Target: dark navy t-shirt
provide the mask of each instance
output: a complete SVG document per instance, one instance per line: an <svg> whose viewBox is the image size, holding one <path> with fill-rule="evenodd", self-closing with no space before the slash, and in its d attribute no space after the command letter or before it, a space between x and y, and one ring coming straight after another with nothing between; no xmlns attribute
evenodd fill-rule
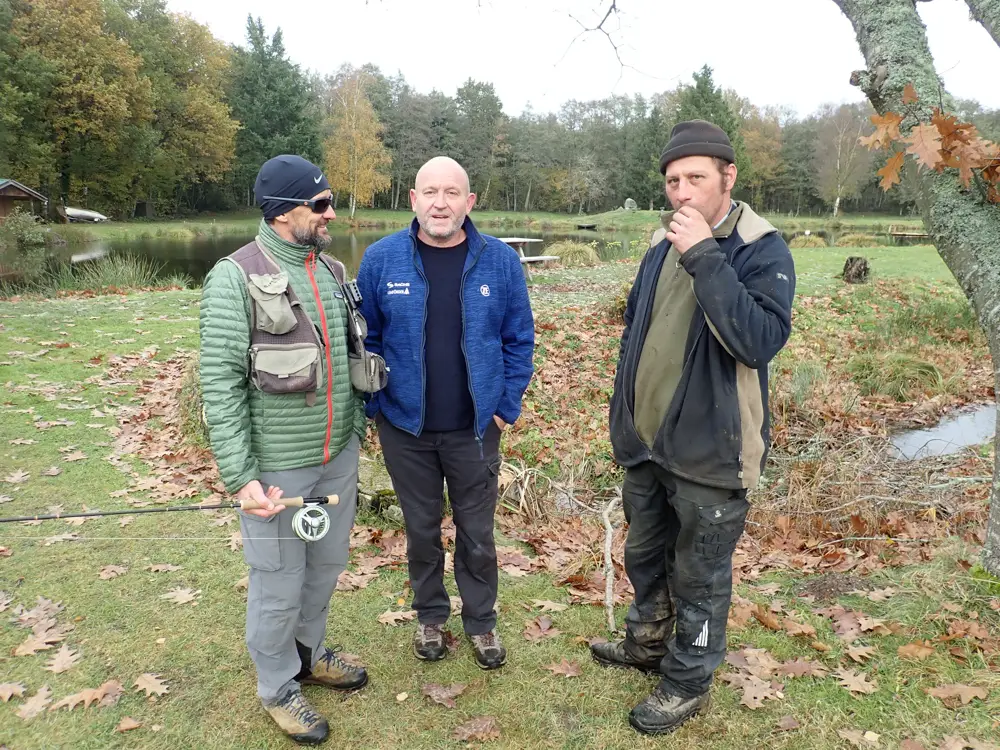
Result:
<svg viewBox="0 0 1000 750"><path fill-rule="evenodd" d="M460 296L462 276L468 250L467 240L451 248L438 248L427 245L417 238L417 244L429 287L427 295L427 317L425 327L425 363L426 369L424 430L433 432L463 430L471 427L474 419L474 406L471 394L465 357L462 351L462 312Z"/></svg>

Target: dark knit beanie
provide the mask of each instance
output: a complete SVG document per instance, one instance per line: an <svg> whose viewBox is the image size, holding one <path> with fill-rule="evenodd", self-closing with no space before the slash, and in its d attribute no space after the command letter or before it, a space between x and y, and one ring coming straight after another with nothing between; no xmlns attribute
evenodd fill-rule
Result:
<svg viewBox="0 0 1000 750"><path fill-rule="evenodd" d="M665 174L668 163L689 156L701 156L718 157L735 164L735 152L725 131L716 125L703 120L692 120L679 123L672 130L670 139L660 158L660 173Z"/></svg>
<svg viewBox="0 0 1000 750"><path fill-rule="evenodd" d="M260 169L254 185L255 202L261 207L265 219L270 220L302 204L284 200L265 199L265 195L278 198L307 200L329 188L329 184L321 169L309 161L297 155L279 155L265 162Z"/></svg>

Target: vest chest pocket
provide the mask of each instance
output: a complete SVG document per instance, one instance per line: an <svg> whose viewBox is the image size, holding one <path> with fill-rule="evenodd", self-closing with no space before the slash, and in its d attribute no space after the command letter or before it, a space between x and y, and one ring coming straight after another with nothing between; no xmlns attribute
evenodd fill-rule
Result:
<svg viewBox="0 0 1000 750"><path fill-rule="evenodd" d="M250 381L261 391L271 394L281 394L313 392L321 388L323 379L319 346L313 342L299 344L257 344L250 348Z"/></svg>
<svg viewBox="0 0 1000 750"><path fill-rule="evenodd" d="M247 287L252 299L257 329L275 335L282 335L294 329L297 323L288 293L288 274L282 271L276 274L249 274Z"/></svg>

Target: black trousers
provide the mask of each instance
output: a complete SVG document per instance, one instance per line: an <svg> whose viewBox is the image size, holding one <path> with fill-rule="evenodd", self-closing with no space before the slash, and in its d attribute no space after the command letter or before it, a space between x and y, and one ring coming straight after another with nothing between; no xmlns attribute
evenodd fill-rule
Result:
<svg viewBox="0 0 1000 750"><path fill-rule="evenodd" d="M423 432L418 438L395 427L380 414L376 416L379 438L388 470L404 516L410 583L414 593L413 606L421 624L444 624L450 615L450 600L444 584L444 553L441 538L441 529L445 481L456 528L454 573L463 604L462 619L465 632L470 635L484 634L495 628L498 569L494 535L494 520L498 490L500 428L492 421L481 444L477 442L472 429L449 432Z"/></svg>
<svg viewBox="0 0 1000 750"><path fill-rule="evenodd" d="M626 618L626 649L633 657L647 661L659 659L664 686L681 697L693 697L708 691L714 673L726 656L726 625L732 594L732 554L744 529L748 506L746 491L712 488L680 479L650 461L627 470L623 486L623 507L629 524L625 552L625 568L636 593Z"/></svg>

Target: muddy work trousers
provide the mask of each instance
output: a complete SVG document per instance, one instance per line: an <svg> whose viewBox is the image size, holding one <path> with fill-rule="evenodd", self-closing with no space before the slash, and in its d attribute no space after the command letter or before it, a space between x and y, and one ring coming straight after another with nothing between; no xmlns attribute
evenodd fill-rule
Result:
<svg viewBox="0 0 1000 750"><path fill-rule="evenodd" d="M745 490L731 490L708 487L680 479L650 461L627 470L623 486L623 507L629 525L625 551L625 568L636 594L626 617L626 651L635 658L651 663L659 659L664 688L681 697L694 697L707 691L726 652L726 628L732 592L732 554L743 531L748 508Z"/></svg>

